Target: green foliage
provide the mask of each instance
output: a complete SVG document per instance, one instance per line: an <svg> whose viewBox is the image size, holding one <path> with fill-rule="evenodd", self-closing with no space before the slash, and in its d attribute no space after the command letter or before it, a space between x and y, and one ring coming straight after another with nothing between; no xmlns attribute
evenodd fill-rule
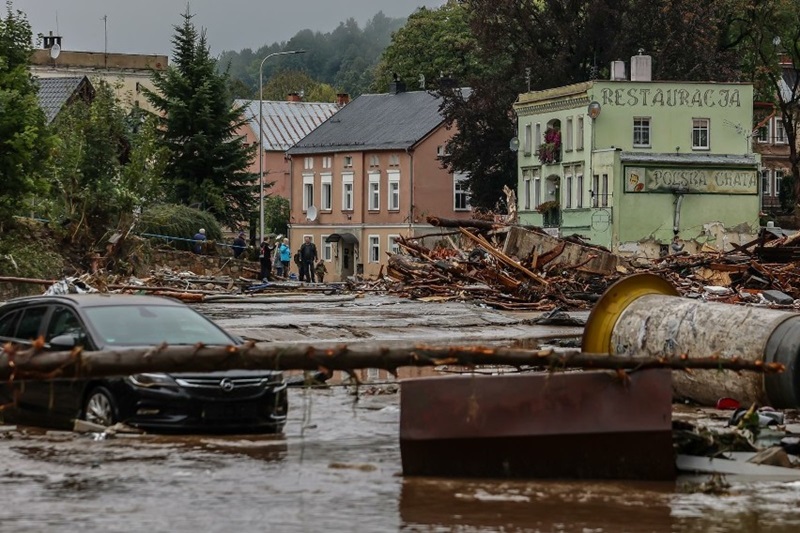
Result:
<svg viewBox="0 0 800 533"><path fill-rule="evenodd" d="M51 177L53 194L49 215L55 219L70 219L73 223L73 235L84 234L92 240L100 237L111 226L116 225L121 214L131 212L137 203L133 192L126 187L121 179L122 165L131 152L126 129L126 117L111 87L100 79L95 88L95 99L89 102L78 99L62 110L54 122L53 129L56 139L48 164L48 173Z"/></svg>
<svg viewBox="0 0 800 533"><path fill-rule="evenodd" d="M790 175L784 178L781 185L780 198L782 207L787 213L798 210L797 201L800 197L800 154L798 150L798 138L800 134L800 87L797 74L800 64L800 0L731 0L736 17L731 17L729 37L730 42L736 44L747 76L754 84L756 100L774 103L777 118L782 121L789 150Z"/></svg>
<svg viewBox="0 0 800 533"><path fill-rule="evenodd" d="M127 163L122 168L120 180L123 192L126 196L122 201L125 206L141 207L164 201L163 178L166 168L168 152L159 142L158 121L156 117L135 109L127 118L127 126L130 139L130 150Z"/></svg>
<svg viewBox="0 0 800 533"><path fill-rule="evenodd" d="M168 153L164 184L168 201L186 205L195 205L213 214L220 223L235 229L248 219L256 204L255 187L257 176L247 171L256 148L246 144L245 139L236 135L236 131L243 123L242 111L231 107L228 72L216 73L217 61L210 56L209 47L204 33L198 33L192 21L192 15L188 12L183 15L183 25L175 27L176 32L173 38L173 63L165 72L154 72L152 79L157 91L146 91L146 97L160 113L159 143Z"/></svg>
<svg viewBox="0 0 800 533"><path fill-rule="evenodd" d="M283 71L273 76L264 87L263 94L263 100L285 100L289 93L298 93L302 94L305 101L316 102L335 102L336 98L336 91L330 85L316 81L307 74L300 71Z"/></svg>
<svg viewBox="0 0 800 533"><path fill-rule="evenodd" d="M9 1L5 18L0 19L0 179L2 183L0 194L0 223L10 220L12 216L19 213L21 207L30 195L44 193L47 187L41 173L50 140L45 123L45 116L38 103L37 88L28 70L32 46L32 32L29 24L22 11L13 12Z"/></svg>
<svg viewBox="0 0 800 533"><path fill-rule="evenodd" d="M262 59L271 53L280 51L304 49L306 54L276 57L264 63L263 72L265 86L274 76L283 71L303 71L312 79L331 86L338 92L346 92L355 97L367 91L373 83L373 73L382 52L390 42L391 34L404 24L405 18L390 18L379 12L361 29L353 18L339 24L336 29L328 33L314 32L307 29L299 32L287 42L264 46L257 50L245 49L239 52L227 51L220 56L220 66L228 68L232 79L241 83L234 83L236 97L257 99L259 84L259 67ZM312 101L311 95L306 93L306 101ZM272 98L277 99L286 98L284 94Z"/></svg>
<svg viewBox="0 0 800 533"><path fill-rule="evenodd" d="M56 252L59 248L50 231L44 226L36 222L21 220L5 223L0 238L0 271L9 276L24 277L43 279L54 279L61 276L65 260ZM41 292L41 288L36 286L36 292Z"/></svg>
<svg viewBox="0 0 800 533"><path fill-rule="evenodd" d="M393 34L391 43L384 51L375 72L374 90L385 93L394 73L404 80L410 90L420 90L420 75L424 76L426 89L437 88L439 79L443 75L456 80L468 79L481 70L481 64L477 56L477 44L469 26L469 12L465 6L457 3L449 3L437 9L421 8L410 16L406 24Z"/></svg>
<svg viewBox="0 0 800 533"><path fill-rule="evenodd" d="M277 196L270 196L265 199L264 207L265 225L266 231L278 234L288 235L288 227L290 215L290 207L289 200L283 197Z"/></svg>
<svg viewBox="0 0 800 533"><path fill-rule="evenodd" d="M222 231L218 222L210 213L182 205L166 204L159 204L148 208L142 212L136 227L137 233L145 233L186 239L190 239L197 233L200 228L205 228L207 239L218 241L222 239ZM174 241L174 246L179 249L192 250L193 243L186 241Z"/></svg>

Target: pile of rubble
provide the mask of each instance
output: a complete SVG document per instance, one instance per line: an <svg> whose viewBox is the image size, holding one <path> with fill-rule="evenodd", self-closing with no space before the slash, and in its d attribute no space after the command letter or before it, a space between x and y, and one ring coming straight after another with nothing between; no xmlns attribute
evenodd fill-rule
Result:
<svg viewBox="0 0 800 533"><path fill-rule="evenodd" d="M502 309L547 311L556 308L576 310L589 308L612 283L627 275L643 272L658 274L671 282L683 296L726 302L790 308L800 302L800 238L767 228L753 241L727 252L707 251L693 255L683 252L653 260L622 258L601 247L589 244L578 237L556 238L535 227L510 226L482 221L448 221L430 217L429 221L436 226L457 228L453 234L460 238L461 246L450 235L445 236L447 245L429 249L413 239L399 239L402 253L389 256L388 282L372 285L401 296L425 300L463 299L480 301L489 306Z"/></svg>

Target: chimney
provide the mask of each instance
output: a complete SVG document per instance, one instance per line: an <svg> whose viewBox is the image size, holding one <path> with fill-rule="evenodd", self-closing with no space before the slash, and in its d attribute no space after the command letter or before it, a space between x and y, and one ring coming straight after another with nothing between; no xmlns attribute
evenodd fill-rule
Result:
<svg viewBox="0 0 800 533"><path fill-rule="evenodd" d="M455 89L458 85L458 81L450 76L442 74L438 80L438 87L441 89Z"/></svg>
<svg viewBox="0 0 800 533"><path fill-rule="evenodd" d="M295 92L288 93L287 100L289 102L302 102L302 98L299 93Z"/></svg>
<svg viewBox="0 0 800 533"><path fill-rule="evenodd" d="M640 49L638 55L631 57L631 81L640 81L647 82L652 81L652 58L648 55L644 55L644 50Z"/></svg>
<svg viewBox="0 0 800 533"><path fill-rule="evenodd" d="M610 81L626 81L625 65L624 61L617 60L611 62L611 70Z"/></svg>
<svg viewBox="0 0 800 533"><path fill-rule="evenodd" d="M350 103L350 95L347 93L337 93L336 98L336 104L341 107L342 107Z"/></svg>
<svg viewBox="0 0 800 533"><path fill-rule="evenodd" d="M402 93L406 91L406 84L400 80L399 76L394 72L393 77L394 81L390 83L389 88L389 93L396 95Z"/></svg>
<svg viewBox="0 0 800 533"><path fill-rule="evenodd" d="M62 40L62 36L54 36L52 31L50 30L49 35L43 36L43 45L44 49L50 49L56 44L61 47Z"/></svg>

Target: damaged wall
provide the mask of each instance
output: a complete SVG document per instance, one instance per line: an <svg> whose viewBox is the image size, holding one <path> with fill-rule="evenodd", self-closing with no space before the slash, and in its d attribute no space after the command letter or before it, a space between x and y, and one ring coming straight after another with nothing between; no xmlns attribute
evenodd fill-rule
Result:
<svg viewBox="0 0 800 533"><path fill-rule="evenodd" d="M654 236L636 241L621 242L613 249L617 253L624 256L632 256L648 258L657 258L663 255L684 252L691 254L716 251L729 251L733 249L732 244L740 245L750 242L758 236L759 226L743 223L727 229L721 222L709 222L702 225L699 232L694 233L690 230L680 231L675 247L671 238L658 238Z"/></svg>

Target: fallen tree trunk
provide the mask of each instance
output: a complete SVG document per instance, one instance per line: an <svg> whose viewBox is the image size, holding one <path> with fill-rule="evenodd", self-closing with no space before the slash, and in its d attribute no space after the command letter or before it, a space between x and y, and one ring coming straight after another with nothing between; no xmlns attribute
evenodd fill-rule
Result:
<svg viewBox="0 0 800 533"><path fill-rule="evenodd" d="M690 371L696 369L747 371L770 373L783 371L783 365L753 359L708 357L699 358L681 357L636 359L625 356L581 353L577 350L531 350L504 348L413 345L409 346L345 346L322 349L309 345L290 345L276 346L251 342L240 346L215 347L195 346L167 346L86 352L76 349L70 352L41 352L34 348L23 349L7 344L0 355L0 380L71 378L118 376L148 372L198 372L230 369L295 370L351 370L363 368L376 368L394 371L405 366L457 365L471 367L483 365L537 368L555 370L569 368L625 370L664 368ZM41 338L36 344L42 346Z"/></svg>

